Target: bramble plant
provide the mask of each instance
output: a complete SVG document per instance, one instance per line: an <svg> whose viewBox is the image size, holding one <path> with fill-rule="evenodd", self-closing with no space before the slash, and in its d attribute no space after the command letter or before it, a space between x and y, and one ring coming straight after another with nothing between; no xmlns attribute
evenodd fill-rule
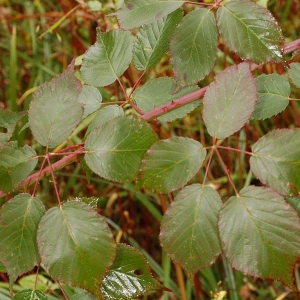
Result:
<svg viewBox="0 0 300 300"><path fill-rule="evenodd" d="M114 222L100 214L97 199L82 196L71 199L61 199L61 188L55 172L75 162L79 163L89 178L94 173L113 184L129 185L136 194L146 191L159 195L169 195L172 203L167 207L163 207L159 239L162 248L177 266L182 267L195 288L195 298L199 299L199 271L213 264L222 253L224 264L251 276L280 281L295 292L299 289L296 282L297 262L300 256L300 196L300 129L293 127L274 130L250 140L251 149L235 142L237 136L247 138L244 128L253 122L273 117L286 109L291 101L291 88L300 88L299 40L285 44L280 27L268 9L250 0L216 1L212 4L183 1L149 0L128 0L110 18L117 17L119 28L103 32L97 28L97 40L80 59L72 61L66 71L38 87L34 93L28 112L12 112L0 109L0 126L6 130L0 133L0 196L11 195L0 209L0 269L8 274L11 287L19 276L38 267L46 271L49 277L58 284L67 300L62 284L80 288L70 299L134 299L153 290L171 291L153 277L142 253L136 248L117 242L109 226L115 226ZM156 124L166 124L185 117L196 109L201 112L204 124L196 138L187 137L184 132L163 138L154 131ZM47 209L38 196L39 180L50 175L58 205ZM226 198L218 190L218 186L210 180L211 169L218 161L226 176L234 195ZM12 139L17 123L28 114L28 125L20 130L29 130L39 146L20 145ZM241 170L244 181L243 187L238 187L223 156L233 153L245 161L245 167ZM154 78L147 75L161 60L168 51L175 76ZM223 46L235 53L236 61L216 74L213 68ZM123 94L119 99L103 102L100 91L117 81ZM36 288L23 290L14 295L14 299L47 299L46 293ZM130 64L136 68L139 77L131 87L121 79ZM269 74L263 74L262 67L267 64L277 66ZM84 142L76 143L76 133L85 130ZM156 207L152 205L152 214L159 219ZM294 51L294 57L287 59L285 55Z"/></svg>

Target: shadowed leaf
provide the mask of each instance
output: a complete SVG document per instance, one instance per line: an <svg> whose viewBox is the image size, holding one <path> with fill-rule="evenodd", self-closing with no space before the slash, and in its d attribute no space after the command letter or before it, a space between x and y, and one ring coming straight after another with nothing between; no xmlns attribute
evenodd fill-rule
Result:
<svg viewBox="0 0 300 300"><path fill-rule="evenodd" d="M299 88L300 88L300 63L291 63L290 66L290 68L288 72L289 72L289 75L293 83Z"/></svg>
<svg viewBox="0 0 300 300"><path fill-rule="evenodd" d="M16 280L18 276L33 269L40 261L36 240L37 234L37 228L40 221L45 212L44 206L37 198L33 197L29 194L19 194L1 207L0 216L0 259L4 265L10 278L11 285Z"/></svg>
<svg viewBox="0 0 300 300"><path fill-rule="evenodd" d="M226 202L220 212L219 219L219 225L220 235L222 242L222 248L231 265L238 270L253 276L282 281L291 288L295 289L293 274L295 264L299 256L300 242L300 221L295 210L290 207L285 201L283 197L269 188L250 186L241 190L240 195L232 197Z"/></svg>
<svg viewBox="0 0 300 300"><path fill-rule="evenodd" d="M219 194L212 188L208 186L202 186L199 184L194 184L184 188L179 192L163 217L161 228L160 239L163 248L175 262L179 263L184 268L193 283L193 276L199 269L204 268L214 263L221 250L217 224L218 218L218 214L221 208L222 203Z"/></svg>

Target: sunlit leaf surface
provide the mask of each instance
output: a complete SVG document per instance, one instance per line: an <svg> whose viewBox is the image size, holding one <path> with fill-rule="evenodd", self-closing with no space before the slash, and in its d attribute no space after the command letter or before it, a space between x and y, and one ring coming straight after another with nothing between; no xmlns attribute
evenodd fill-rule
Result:
<svg viewBox="0 0 300 300"><path fill-rule="evenodd" d="M271 62L269 61L282 62L283 60L283 39L280 27L275 19L271 14L270 11L250 0L232 0L227 2L217 10L217 16L218 26L221 35L227 47L238 54L242 59L249 59L254 62L258 63Z"/></svg>
<svg viewBox="0 0 300 300"><path fill-rule="evenodd" d="M11 299L16 300L48 300L48 297L42 291L36 290L27 289L19 292Z"/></svg>
<svg viewBox="0 0 300 300"><path fill-rule="evenodd" d="M102 96L99 90L96 88L92 86L84 85L80 94L78 98L78 101L83 104L84 112L82 119L94 112L98 109L100 108L102 100Z"/></svg>
<svg viewBox="0 0 300 300"><path fill-rule="evenodd" d="M269 188L249 186L240 191L240 195L231 197L224 205L220 212L219 219L219 225L220 235L222 242L222 248L230 263L234 268L253 276L271 279L280 280L290 287L295 289L293 274L295 265L300 253L300 220L295 210L285 202L284 198Z"/></svg>

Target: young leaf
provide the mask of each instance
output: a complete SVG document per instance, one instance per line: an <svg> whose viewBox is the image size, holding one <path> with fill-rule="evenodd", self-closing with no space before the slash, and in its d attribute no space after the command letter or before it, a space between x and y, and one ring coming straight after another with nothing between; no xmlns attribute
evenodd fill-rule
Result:
<svg viewBox="0 0 300 300"><path fill-rule="evenodd" d="M287 107L289 103L290 87L289 83L286 77L277 74L273 74L267 75L264 74L256 78L257 89L258 93L258 99L253 113L251 117L253 119L257 119L257 120L269 118L276 115L282 111Z"/></svg>
<svg viewBox="0 0 300 300"><path fill-rule="evenodd" d="M202 165L206 155L206 151L199 142L189 138L178 137L174 137L166 140L161 140L154 143L147 151L143 159L137 184L137 188L144 188L159 193L168 193L184 186L196 173Z"/></svg>
<svg viewBox="0 0 300 300"><path fill-rule="evenodd" d="M219 225L220 235L222 242L222 248L231 265L238 270L254 276L282 281L291 288L295 288L293 274L294 266L299 256L300 242L300 221L295 210L290 207L285 201L283 197L269 188L250 186L241 190L240 195L232 197L225 203L220 212L219 217Z"/></svg>
<svg viewBox="0 0 300 300"><path fill-rule="evenodd" d="M292 63L290 64L289 75L293 83L299 88L300 88L300 63Z"/></svg>
<svg viewBox="0 0 300 300"><path fill-rule="evenodd" d="M291 185L294 185L298 189L300 189L300 129L280 129L270 132L261 138L253 145L252 149L253 155L250 159L250 167L256 177L265 184L274 189L289 195Z"/></svg>
<svg viewBox="0 0 300 300"><path fill-rule="evenodd" d="M114 82L117 78L123 74L128 67L132 59L133 37L129 31L114 30L104 33L97 29L97 40L95 44L90 47L83 57L83 61L81 69L81 76L87 84L100 87L106 86Z"/></svg>
<svg viewBox="0 0 300 300"><path fill-rule="evenodd" d="M19 292L11 299L16 300L48 300L48 298L42 291L36 290L27 289Z"/></svg>
<svg viewBox="0 0 300 300"><path fill-rule="evenodd" d="M137 36L137 39L134 45L133 56L133 61L136 68L141 71L150 69L158 63L169 47L169 42L174 29L182 19L182 13L181 9L178 9L166 17L153 22L146 26L141 28Z"/></svg>
<svg viewBox="0 0 300 300"><path fill-rule="evenodd" d="M177 92L178 93L173 94L176 84L175 80L170 77L163 77L150 80L141 87L136 89L131 97L136 104L144 113L148 112L152 110L156 107L162 106L185 95L195 91L199 89L198 86L193 86L184 88ZM194 110L200 103L199 101L195 101L177 109L167 113L157 118L162 122L169 122L175 119L184 117L190 112Z"/></svg>
<svg viewBox="0 0 300 300"><path fill-rule="evenodd" d="M91 207L84 203L76 201L71 201L66 203L61 207L49 209L41 221L38 230L38 246L41 257L42 265L52 278L73 286L77 286L85 289L100 297L100 285L107 271L112 264L115 256L116 246L111 232L103 217L97 214Z"/></svg>
<svg viewBox="0 0 300 300"><path fill-rule="evenodd" d="M111 14L111 16L116 15L118 19L119 24L122 29L128 30L145 25L153 22L166 16L182 6L183 2L179 0L126 0L125 3L115 14Z"/></svg>
<svg viewBox="0 0 300 300"><path fill-rule="evenodd" d="M44 206L37 198L33 197L29 194L19 194L1 207L0 214L0 259L6 268L11 284L16 280L18 276L32 269L38 264L40 260L38 252L36 239L37 235L37 228L40 221L45 212Z"/></svg>
<svg viewBox="0 0 300 300"><path fill-rule="evenodd" d="M163 249L170 255L171 259L180 264L186 271L191 280L194 274L200 269L209 266L215 261L221 250L217 224L218 220L218 214L222 206L222 202L218 193L212 188L208 186L202 186L199 184L193 184L182 189L176 196L174 201L168 209L162 220L160 238Z"/></svg>
<svg viewBox="0 0 300 300"><path fill-rule="evenodd" d="M217 52L218 36L216 23L213 12L205 8L199 8L186 15L175 30L170 43L171 62L173 65L178 88L196 83L205 77L211 70L214 64L216 58Z"/></svg>
<svg viewBox="0 0 300 300"><path fill-rule="evenodd" d="M85 159L91 170L102 177L115 182L123 182L130 181L136 178L143 155L147 151L151 144L157 140L155 133L147 122L135 118L125 117L118 117L96 128L87 138L85 146L86 152Z"/></svg>
<svg viewBox="0 0 300 300"><path fill-rule="evenodd" d="M208 88L203 100L203 119L207 127L208 133L213 137L220 139L228 137L240 129L249 119L254 109L257 98L255 81L250 71L249 64L247 63L242 63L240 64L226 69L222 72L216 75L215 80Z"/></svg>
<svg viewBox="0 0 300 300"><path fill-rule="evenodd" d="M36 165L38 160L36 152L31 147L26 145L22 148L17 146L17 142L15 140L14 142L10 142L1 148L0 149L0 190L6 192L10 192L15 188L29 175Z"/></svg>
<svg viewBox="0 0 300 300"><path fill-rule="evenodd" d="M16 125L21 118L26 115L26 112L10 112L0 108L0 131L3 127L6 131L7 132L0 132L0 141L0 146L5 143L9 141L12 135Z"/></svg>
<svg viewBox="0 0 300 300"><path fill-rule="evenodd" d="M102 96L99 90L96 88L92 86L84 85L78 99L79 102L84 105L84 112L82 118L86 117L100 108L102 100Z"/></svg>
<svg viewBox="0 0 300 300"><path fill-rule="evenodd" d="M102 108L101 108L90 124L87 131L86 136L88 136L93 130L107 122L117 117L124 116L124 113L123 108L117 105L110 105Z"/></svg>
<svg viewBox="0 0 300 300"><path fill-rule="evenodd" d="M262 7L250 0L232 0L227 2L217 10L217 20L220 33L227 47L238 54L243 59L248 59L254 62L258 63L271 62L269 61L279 62L283 62L283 39L281 31L276 20L266 8Z"/></svg>
<svg viewBox="0 0 300 300"><path fill-rule="evenodd" d="M133 299L149 291L154 290L162 289L162 285L152 277L148 264L142 254L136 249L127 245L122 244L118 244L117 255L113 265L105 277L101 287L101 291L104 299L111 299L115 300L126 299Z"/></svg>
<svg viewBox="0 0 300 300"><path fill-rule="evenodd" d="M35 139L42 145L50 148L54 148L63 142L70 135L82 118L83 110L82 105L77 101L82 88L81 84L74 74L74 61L64 73L57 76L49 82L42 85L36 90L33 96L28 113L29 117L29 124Z"/></svg>

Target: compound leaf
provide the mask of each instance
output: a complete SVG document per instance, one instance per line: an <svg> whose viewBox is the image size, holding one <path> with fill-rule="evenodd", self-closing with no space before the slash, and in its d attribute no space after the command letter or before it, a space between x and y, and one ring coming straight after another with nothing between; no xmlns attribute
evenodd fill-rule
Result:
<svg viewBox="0 0 300 300"><path fill-rule="evenodd" d="M98 214L88 205L82 202L74 201L66 202L62 207L52 208L46 212L40 223L38 230L38 246L41 257L42 265L52 278L73 286L77 286L85 289L100 297L100 285L107 271L112 266L116 251L116 246L111 232L104 218Z"/></svg>
<svg viewBox="0 0 300 300"><path fill-rule="evenodd" d="M293 83L299 88L300 88L300 63L291 63L290 66L290 68L288 72L289 72L289 75Z"/></svg>
<svg viewBox="0 0 300 300"><path fill-rule="evenodd" d="M173 92L175 88L176 84L175 79L168 77L163 77L150 80L141 87L135 90L132 96L133 100L136 104L144 113L148 112L152 110L156 107L162 106L185 95L195 91L199 89L198 86L193 86L184 88L174 94ZM165 114L157 118L160 122L169 122L177 118L181 118L185 116L190 112L200 105L200 101L195 101L190 103Z"/></svg>
<svg viewBox="0 0 300 300"><path fill-rule="evenodd" d="M178 24L182 18L182 12L180 8L169 15L163 18L149 24L141 28L137 36L137 39L134 45L133 56L133 60L135 67L139 70L148 70L155 66L166 52L169 47L169 42L173 31Z"/></svg>
<svg viewBox="0 0 300 300"><path fill-rule="evenodd" d="M149 266L141 253L136 249L127 245L122 244L118 244L117 255L113 265L105 277L101 289L102 294L104 299L112 299L116 300L123 299L133 299L149 291L154 290L163 289L160 283L154 279L150 272Z"/></svg>
<svg viewBox="0 0 300 300"><path fill-rule="evenodd" d="M194 84L204 78L211 70L214 64L216 58L217 52L218 36L216 23L213 12L205 8L199 8L186 15L174 31L170 44L171 62L173 66L178 87Z"/></svg>
<svg viewBox="0 0 300 300"><path fill-rule="evenodd" d="M203 119L207 127L208 133L213 137L220 139L228 137L240 129L249 119L254 109L255 104L257 100L256 87L255 81L250 71L249 64L247 63L242 63L238 65L228 68L216 75L215 80L208 88L203 100Z"/></svg>
<svg viewBox="0 0 300 300"><path fill-rule="evenodd" d="M97 40L95 44L90 47L83 57L83 61L81 69L81 75L85 82L90 85L100 87L106 86L114 82L117 78L123 74L128 67L132 59L133 40L134 39L130 31L114 30L104 33L97 29Z"/></svg>
<svg viewBox="0 0 300 300"><path fill-rule="evenodd" d="M100 108L102 100L102 96L99 90L96 88L92 86L84 85L80 94L78 100L84 107L84 112L82 118L86 117Z"/></svg>
<svg viewBox="0 0 300 300"><path fill-rule="evenodd" d="M238 270L257 277L267 278L281 281L290 287L295 289L293 274L294 266L299 256L300 242L300 221L295 210L285 202L284 198L269 188L250 186L241 190L239 196L232 197L225 203L220 212L219 217L219 227L223 250L231 265Z"/></svg>
<svg viewBox="0 0 300 300"><path fill-rule="evenodd" d="M26 289L19 292L11 299L16 300L48 300L48 298L45 294L44 292L37 290Z"/></svg>
<svg viewBox="0 0 300 300"><path fill-rule="evenodd" d="M1 207L0 216L0 258L6 269L10 279L11 284L16 280L18 276L33 269L40 261L36 240L37 236L37 228L40 221L45 212L44 206L37 198L33 197L29 194L19 194Z"/></svg>
<svg viewBox="0 0 300 300"><path fill-rule="evenodd" d="M182 6L183 1L175 0L129 0L114 14L110 14L117 16L120 27L126 30L132 29L140 26L149 24L166 16Z"/></svg>
<svg viewBox="0 0 300 300"><path fill-rule="evenodd" d="M125 117L118 117L98 127L88 135L85 146L86 152L85 159L92 171L104 178L117 182L123 182L130 181L136 178L143 155L147 151L151 144L157 140L155 133L147 122L135 118Z"/></svg>
<svg viewBox="0 0 300 300"><path fill-rule="evenodd" d="M26 145L23 147L18 147L16 141L8 143L0 149L0 190L6 192L10 192L15 188L29 175L36 165L38 160L36 152L30 146Z"/></svg>
<svg viewBox="0 0 300 300"><path fill-rule="evenodd" d="M1 108L0 109L0 146L5 143L9 141L12 135L16 125L21 118L27 114L26 112L10 112Z"/></svg>
<svg viewBox="0 0 300 300"><path fill-rule="evenodd" d="M137 186L159 193L168 193L184 186L196 173L202 165L206 155L206 151L199 142L189 138L177 137L167 139L155 142L146 153L142 161Z"/></svg>
<svg viewBox="0 0 300 300"><path fill-rule="evenodd" d="M186 271L191 280L194 274L200 269L209 266L216 260L217 256L221 253L221 249L217 225L218 219L218 214L222 206L222 202L218 193L212 188L208 186L202 186L199 184L194 184L184 188L179 192L163 217L161 227L160 239L163 249L170 255L171 259L180 264Z"/></svg>
<svg viewBox="0 0 300 300"><path fill-rule="evenodd" d="M279 62L283 62L283 37L279 26L276 20L266 8L260 6L254 2L249 0L231 0L218 9L217 14L218 27L221 35L226 45L230 50L234 51L243 59L249 59L254 62L258 63L271 62L269 61Z"/></svg>
<svg viewBox="0 0 300 300"><path fill-rule="evenodd" d="M253 113L251 117L253 119L257 119L257 120L269 118L283 111L287 107L289 103L290 87L289 83L286 77L277 74L273 74L267 75L264 74L256 78L257 89L258 95L258 99Z"/></svg>
<svg viewBox="0 0 300 300"><path fill-rule="evenodd" d="M268 133L262 137L253 145L252 149L253 155L250 160L250 167L256 177L265 184L274 189L282 192L286 194L289 194L291 186L295 186L299 191L300 187L300 129L279 129Z"/></svg>
<svg viewBox="0 0 300 300"><path fill-rule="evenodd" d="M57 76L49 82L42 85L35 91L30 106L28 114L29 116L29 124L35 139L42 145L50 148L54 148L66 140L81 120L83 112L82 106L78 101L78 97L83 87L74 74L74 62L72 62L64 73Z"/></svg>

